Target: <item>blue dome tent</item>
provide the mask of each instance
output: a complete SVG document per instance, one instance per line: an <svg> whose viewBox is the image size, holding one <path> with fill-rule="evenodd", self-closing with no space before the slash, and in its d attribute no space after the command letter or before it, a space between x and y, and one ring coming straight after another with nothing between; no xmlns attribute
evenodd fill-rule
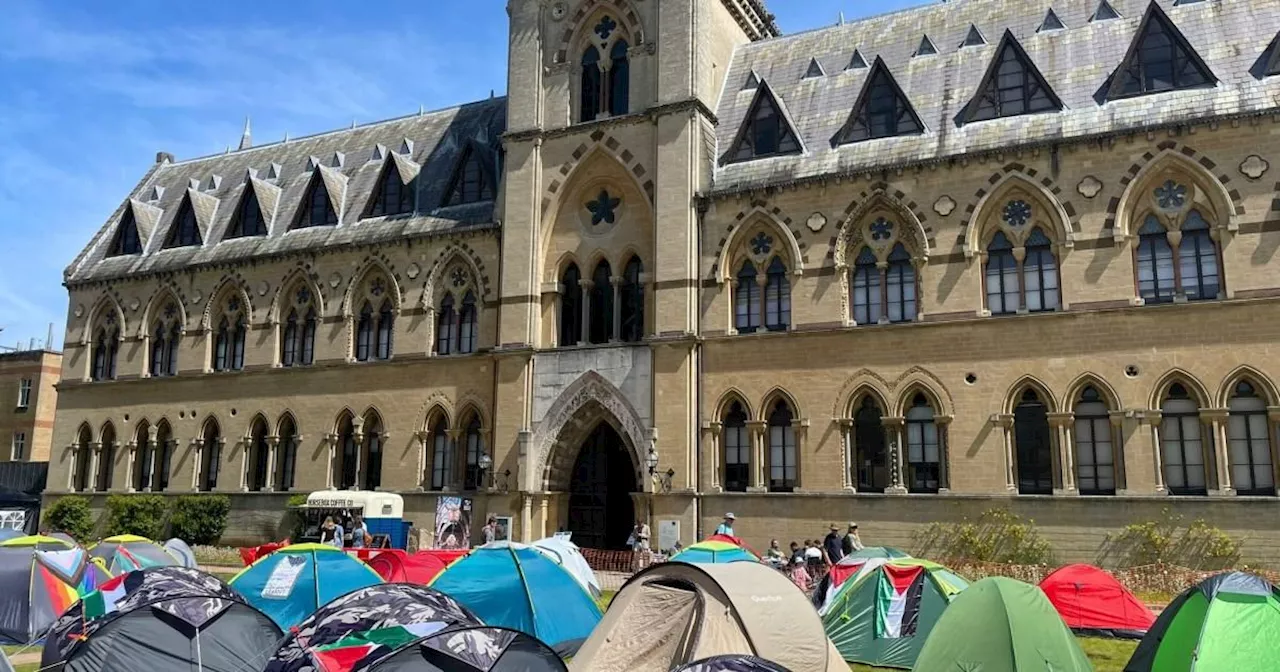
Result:
<svg viewBox="0 0 1280 672"><path fill-rule="evenodd" d="M364 563L331 546L316 544L297 544L280 549L258 560L231 580L230 585L244 596L248 603L268 615L285 631L299 624L321 606L342 595L382 582L381 577Z"/></svg>

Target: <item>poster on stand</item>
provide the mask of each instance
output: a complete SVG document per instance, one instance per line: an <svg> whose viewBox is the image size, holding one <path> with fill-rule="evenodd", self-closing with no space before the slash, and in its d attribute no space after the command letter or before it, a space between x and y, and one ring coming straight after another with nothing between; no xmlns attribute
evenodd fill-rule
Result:
<svg viewBox="0 0 1280 672"><path fill-rule="evenodd" d="M464 550L470 548L471 530L471 520L473 505L473 499L453 496L439 497L436 511L434 548L438 549L453 550Z"/></svg>

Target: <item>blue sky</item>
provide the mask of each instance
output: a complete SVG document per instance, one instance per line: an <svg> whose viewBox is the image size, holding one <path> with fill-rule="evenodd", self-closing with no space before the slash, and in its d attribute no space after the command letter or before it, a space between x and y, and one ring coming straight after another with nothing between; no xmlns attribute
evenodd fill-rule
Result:
<svg viewBox="0 0 1280 672"><path fill-rule="evenodd" d="M251 117L256 141L271 141L346 126L487 97L505 91L506 1L500 0L381 0L377 2L228 0L180 3L157 0L65 0L54 3L31 0L5 0L0 35L0 165L0 347L44 340L49 323L54 323L54 347L61 347L68 304L61 272L134 187L160 150L185 158L218 152L238 142L245 116ZM785 33L834 24L842 11L847 19L923 4L928 0L769 0Z"/></svg>

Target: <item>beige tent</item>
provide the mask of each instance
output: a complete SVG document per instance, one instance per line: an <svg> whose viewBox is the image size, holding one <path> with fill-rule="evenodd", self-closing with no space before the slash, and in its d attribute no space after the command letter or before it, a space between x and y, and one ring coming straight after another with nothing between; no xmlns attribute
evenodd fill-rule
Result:
<svg viewBox="0 0 1280 672"><path fill-rule="evenodd" d="M826 635L818 615L803 593L779 571L758 563L692 564L669 562L652 566L634 576L616 595L604 618L570 663L571 672L666 672L682 665L711 656L726 654L750 654L775 662L794 672L848 672L848 667Z"/></svg>

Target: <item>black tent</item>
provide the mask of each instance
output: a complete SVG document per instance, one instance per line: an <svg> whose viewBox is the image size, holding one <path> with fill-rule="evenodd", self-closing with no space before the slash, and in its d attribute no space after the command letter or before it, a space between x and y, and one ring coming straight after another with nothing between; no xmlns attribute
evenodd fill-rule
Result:
<svg viewBox="0 0 1280 672"><path fill-rule="evenodd" d="M503 628L474 626L450 629L421 638L366 667L358 666L352 668L352 672L567 672L565 664L550 647L530 635Z"/></svg>
<svg viewBox="0 0 1280 672"><path fill-rule="evenodd" d="M49 463L41 462L2 462L0 466L0 528L12 528L19 529L25 534L32 535L37 533L39 526L41 495L45 488Z"/></svg>

